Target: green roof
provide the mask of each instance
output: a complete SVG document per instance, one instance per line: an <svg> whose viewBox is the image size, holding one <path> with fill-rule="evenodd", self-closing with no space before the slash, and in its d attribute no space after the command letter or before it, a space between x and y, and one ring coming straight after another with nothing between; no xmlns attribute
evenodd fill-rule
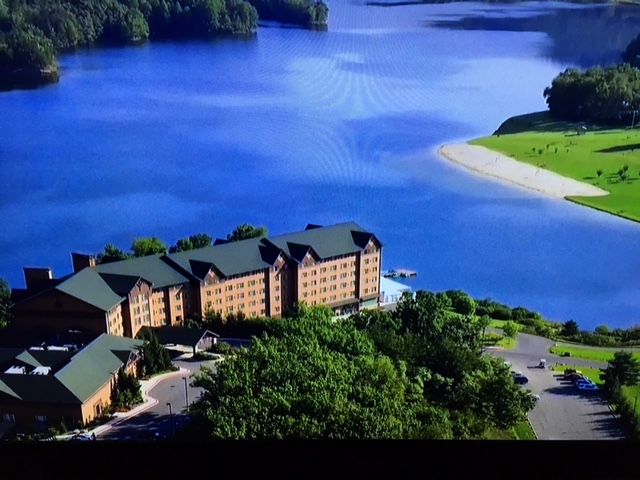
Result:
<svg viewBox="0 0 640 480"><path fill-rule="evenodd" d="M162 345L169 345L169 344L195 347L207 333L217 337L220 336L206 329L196 329L184 327L171 327L173 326L153 327L143 326L140 330L137 336L139 338L144 338L145 333L150 330L156 335L158 342Z"/></svg>
<svg viewBox="0 0 640 480"><path fill-rule="evenodd" d="M154 288L160 288L189 282L188 278L181 274L169 265L163 259L163 255L158 254L98 265L92 270L103 273L140 277L146 280L152 284Z"/></svg>
<svg viewBox="0 0 640 480"><path fill-rule="evenodd" d="M311 248L321 259L354 253L362 250L373 236L353 221L326 227L320 227L316 225L309 225L305 231L266 238L257 238L234 242L222 243L208 247L168 255L166 258L187 273L199 279L204 278L210 269L214 267L225 277L260 270L272 266L279 253L283 252L291 258L300 261Z"/></svg>
<svg viewBox="0 0 640 480"><path fill-rule="evenodd" d="M309 225L305 231L268 238L267 240L284 251L290 257L300 262L309 247L322 259L350 254L363 250L373 234L367 232L354 221L325 227L319 227L315 225Z"/></svg>
<svg viewBox="0 0 640 480"><path fill-rule="evenodd" d="M215 266L222 275L229 276L264 269L272 266L280 251L272 246L263 244L263 238L256 238L228 243L167 255L168 259L197 278L202 279L208 271L207 267Z"/></svg>
<svg viewBox="0 0 640 480"><path fill-rule="evenodd" d="M110 310L125 299L121 296L117 295L97 272L89 268L85 268L54 288L83 301L100 309L106 312Z"/></svg>
<svg viewBox="0 0 640 480"><path fill-rule="evenodd" d="M123 359L143 345L143 341L103 334L74 356L68 364L54 375L82 403L86 401L108 382L123 364ZM127 353L123 357L123 351Z"/></svg>
<svg viewBox="0 0 640 480"><path fill-rule="evenodd" d="M113 375L144 342L137 340L103 334L77 353L57 351L26 351L18 349L0 349L0 358L4 359L6 365L12 363L10 358L27 360L26 354L39 357L43 364L59 364L73 355L70 361L56 372L53 365L54 371L48 375L10 374L0 373L0 392L27 402L46 403L79 404L84 403L106 384L111 381ZM31 362L33 366L42 366L37 362Z"/></svg>

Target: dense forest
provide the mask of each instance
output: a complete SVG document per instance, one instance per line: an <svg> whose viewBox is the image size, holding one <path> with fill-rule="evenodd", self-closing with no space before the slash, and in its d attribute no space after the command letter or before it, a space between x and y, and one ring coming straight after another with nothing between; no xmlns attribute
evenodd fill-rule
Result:
<svg viewBox="0 0 640 480"><path fill-rule="evenodd" d="M573 121L591 121L596 123L611 124L633 122L640 110L640 60L640 35L637 36L621 54L622 64L614 67L603 68L599 66L582 71L574 68L570 68L559 74L543 92L551 115L559 119Z"/></svg>
<svg viewBox="0 0 640 480"><path fill-rule="evenodd" d="M463 439L484 438L491 429L509 429L526 419L526 414L534 405L533 397L514 382L507 366L499 359L482 354L480 339L483 326L473 315L449 316L445 296L419 291L415 298L405 293L394 312L366 310L340 322L333 322L333 312L327 307L300 307L287 318L261 321L264 334L255 338L252 347L229 358L217 366L217 375L203 367L194 384L205 390L192 408L194 419L182 433L188 439Z"/></svg>
<svg viewBox="0 0 640 480"><path fill-rule="evenodd" d="M28 87L58 81L59 75L56 52L87 45L121 45L155 39L203 39L222 34L251 33L257 28L258 15L265 19L307 26L326 25L328 17L328 7L320 0L103 0L0 0L0 88Z"/></svg>

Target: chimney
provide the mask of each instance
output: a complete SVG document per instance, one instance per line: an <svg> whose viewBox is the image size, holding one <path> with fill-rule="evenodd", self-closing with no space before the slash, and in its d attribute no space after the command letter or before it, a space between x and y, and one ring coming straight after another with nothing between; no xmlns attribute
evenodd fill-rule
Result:
<svg viewBox="0 0 640 480"><path fill-rule="evenodd" d="M41 286L49 281L53 280L53 272L51 268L30 268L26 267L23 269L24 273L26 286L27 290L33 290L37 286Z"/></svg>
<svg viewBox="0 0 640 480"><path fill-rule="evenodd" d="M76 253L72 253L72 260L74 273L77 273L87 267L92 268L96 266L96 260L95 256L91 255L82 254Z"/></svg>

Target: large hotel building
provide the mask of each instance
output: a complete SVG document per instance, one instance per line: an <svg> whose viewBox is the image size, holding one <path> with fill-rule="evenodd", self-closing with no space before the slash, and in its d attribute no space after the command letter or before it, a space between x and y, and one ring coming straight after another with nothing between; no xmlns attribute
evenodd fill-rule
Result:
<svg viewBox="0 0 640 480"><path fill-rule="evenodd" d="M272 237L230 242L219 240L209 247L165 255L155 255L97 265L94 256L72 254L74 273L57 280L49 268L25 268L26 289L14 291L15 303L12 310L15 324L23 327L46 328L57 331L79 328L96 333L134 337L143 326L179 325L190 316L212 310L224 315L241 311L248 316L282 317L297 304L304 302L308 305L326 305L341 314L379 306L382 246L378 239L355 223L351 222L325 227L309 224L304 231Z"/></svg>

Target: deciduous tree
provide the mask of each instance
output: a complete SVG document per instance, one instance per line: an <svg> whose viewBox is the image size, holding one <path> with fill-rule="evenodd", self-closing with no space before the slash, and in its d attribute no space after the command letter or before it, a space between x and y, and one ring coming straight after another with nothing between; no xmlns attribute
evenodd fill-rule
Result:
<svg viewBox="0 0 640 480"><path fill-rule="evenodd" d="M99 264L104 264L124 260L131 258L131 255L124 252L112 244L107 244L105 247L103 252L99 253L96 257L96 262Z"/></svg>
<svg viewBox="0 0 640 480"><path fill-rule="evenodd" d="M167 254L168 249L166 244L156 237L151 237L149 238L143 238L135 239L132 244L131 249L135 257L142 257L150 255L159 254Z"/></svg>
<svg viewBox="0 0 640 480"><path fill-rule="evenodd" d="M238 226L234 229L232 233L227 235L227 240L232 241L238 241L247 239L254 238L266 237L269 233L265 227L255 227L249 224L243 224Z"/></svg>

